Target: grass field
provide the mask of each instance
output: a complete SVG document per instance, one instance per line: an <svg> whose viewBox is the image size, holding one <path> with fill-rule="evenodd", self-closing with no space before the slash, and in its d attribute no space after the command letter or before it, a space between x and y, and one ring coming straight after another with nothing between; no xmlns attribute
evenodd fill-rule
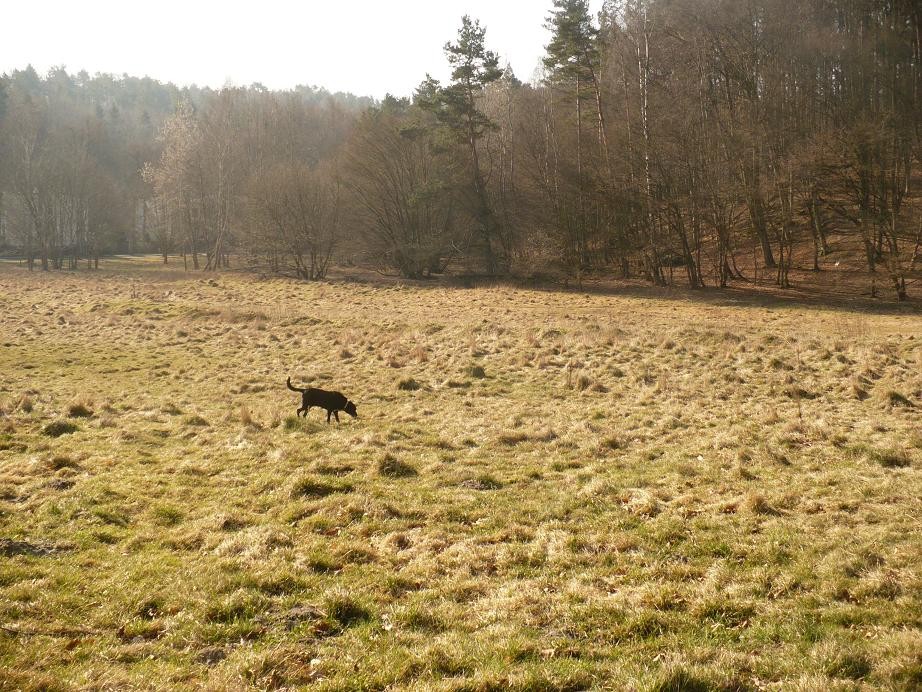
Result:
<svg viewBox="0 0 922 692"><path fill-rule="evenodd" d="M227 274L208 276L160 270L155 264L123 262L96 273L41 274L0 266L0 688L317 688L742 690L919 689L922 685L922 320L918 312L874 313L741 299L738 294L586 293L337 282L316 285ZM343 391L358 404L359 418L328 426L316 408L306 421L294 418L299 396L284 388L285 377Z"/></svg>

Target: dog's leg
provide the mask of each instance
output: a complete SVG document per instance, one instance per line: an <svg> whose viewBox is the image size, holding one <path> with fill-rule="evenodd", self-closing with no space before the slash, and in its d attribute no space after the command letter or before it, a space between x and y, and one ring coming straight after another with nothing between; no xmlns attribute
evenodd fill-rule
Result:
<svg viewBox="0 0 922 692"><path fill-rule="evenodd" d="M328 410L327 421L328 424L330 424L331 420L330 421L332 412L331 410Z"/></svg>
<svg viewBox="0 0 922 692"><path fill-rule="evenodd" d="M338 410L334 410L333 414L335 418L337 423L340 423L340 420L338 416Z"/></svg>

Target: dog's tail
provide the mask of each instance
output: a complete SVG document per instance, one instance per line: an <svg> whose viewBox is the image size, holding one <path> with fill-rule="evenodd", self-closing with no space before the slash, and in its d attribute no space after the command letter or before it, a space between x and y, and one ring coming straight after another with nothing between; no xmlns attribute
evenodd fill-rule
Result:
<svg viewBox="0 0 922 692"><path fill-rule="evenodd" d="M302 393L306 391L306 389L300 389L293 386L291 382L290 375L287 379L287 386L290 390L298 392L302 392Z"/></svg>

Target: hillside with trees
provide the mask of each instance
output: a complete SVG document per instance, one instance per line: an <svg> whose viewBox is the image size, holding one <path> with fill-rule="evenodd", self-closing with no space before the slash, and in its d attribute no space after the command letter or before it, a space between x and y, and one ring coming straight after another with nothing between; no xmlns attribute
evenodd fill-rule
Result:
<svg viewBox="0 0 922 692"><path fill-rule="evenodd" d="M156 252L191 269L214 270L236 263L314 280L323 278L335 263L361 263L419 279L452 270L497 276L636 277L657 284L724 287L761 278L783 289L790 286L793 268L820 271L843 262L888 298L906 300L922 266L922 203L918 172L922 151L922 11L913 0L811 0L795 4L773 0L611 0L593 17L585 0L554 0L548 14L549 41L540 77L527 84L497 58L486 28L467 16L444 50L452 75L445 85L424 74L412 98L369 99L303 87L278 93L257 85L212 90L161 84L151 79L24 69L3 77L0 92L0 246L32 268L69 268L110 253Z"/></svg>

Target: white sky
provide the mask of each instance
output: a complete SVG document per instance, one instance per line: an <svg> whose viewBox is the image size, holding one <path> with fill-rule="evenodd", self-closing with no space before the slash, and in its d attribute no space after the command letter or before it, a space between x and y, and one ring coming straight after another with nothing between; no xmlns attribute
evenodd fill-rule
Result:
<svg viewBox="0 0 922 692"><path fill-rule="evenodd" d="M487 27L487 47L501 55L501 64L508 60L521 80L530 80L550 37L543 25L553 0L261 0L257 2L197 0L2 0L3 28L0 32L0 73L23 68L30 63L42 74L52 66L63 65L70 71L125 73L177 83L219 87L228 82L243 86L258 81L275 90L306 84L381 98L386 92L408 96L428 72L444 81L448 72L442 49L446 41L454 39L463 13L479 19ZM603 0L590 0L594 13L600 9Z"/></svg>

